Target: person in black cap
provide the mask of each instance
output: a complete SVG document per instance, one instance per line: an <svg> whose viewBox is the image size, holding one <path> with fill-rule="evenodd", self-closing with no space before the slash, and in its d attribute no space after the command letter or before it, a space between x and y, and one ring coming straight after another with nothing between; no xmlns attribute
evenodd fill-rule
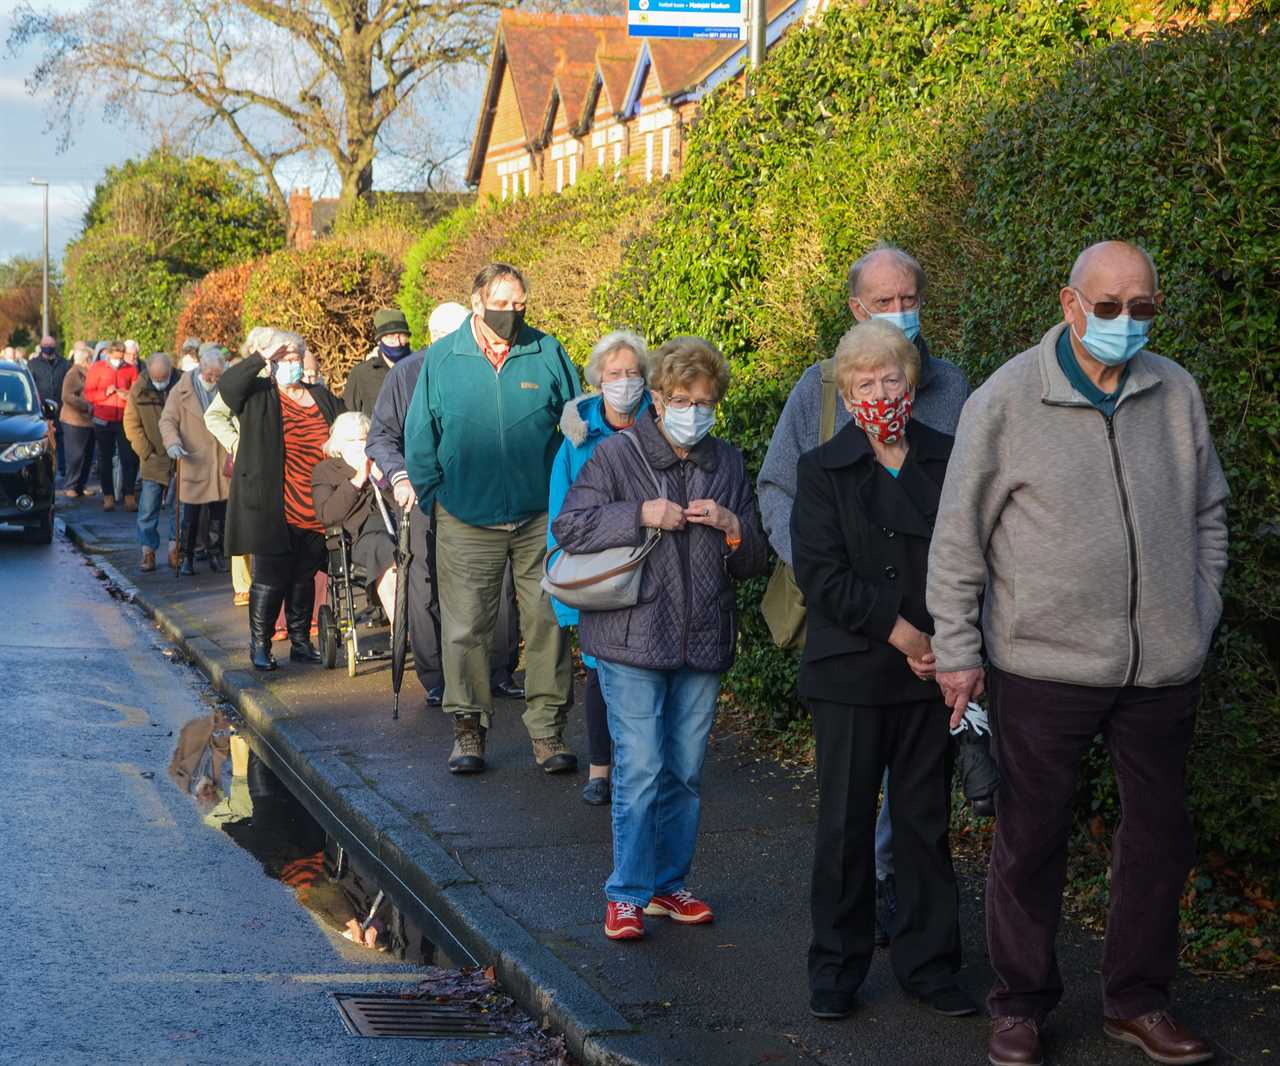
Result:
<svg viewBox="0 0 1280 1066"><path fill-rule="evenodd" d="M357 411L371 418L382 385L392 367L411 354L409 326L402 312L394 308L383 308L374 314L374 334L377 345L365 360L352 369L347 380L343 397L347 411Z"/></svg>

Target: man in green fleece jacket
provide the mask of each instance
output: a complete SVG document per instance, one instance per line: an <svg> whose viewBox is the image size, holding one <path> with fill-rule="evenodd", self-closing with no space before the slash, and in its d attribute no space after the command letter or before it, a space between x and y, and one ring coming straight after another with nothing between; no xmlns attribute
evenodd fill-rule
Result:
<svg viewBox="0 0 1280 1066"><path fill-rule="evenodd" d="M1226 482L1212 441L1201 395L1190 373L1145 348L1161 302L1155 266L1145 251L1125 242L1103 242L1081 253L1059 298L1065 319L1032 348L1006 363L970 398L962 413L931 544L927 601L936 628L932 646L945 699L957 716L971 697L989 688L995 754L1002 776L987 891L988 946L995 977L988 1004L993 1020L988 1057L995 1066L1034 1066L1041 1061L1039 1028L1064 988L1054 952L1079 766L1095 735L1105 737L1124 812L1114 838L1109 917L1102 966L1104 1031L1113 1039L1135 1045L1156 1061L1177 1066L1212 1059L1213 1049L1169 1014L1169 987L1177 965L1179 901L1195 853L1184 785L1202 668L1222 607L1220 588L1227 563Z"/></svg>
<svg viewBox="0 0 1280 1066"><path fill-rule="evenodd" d="M565 403L580 392L576 370L559 341L524 324L527 285L517 268L497 262L482 269L473 282L472 313L462 327L429 348L405 423L405 460L408 474L423 511L434 516L446 713L453 714L455 739L448 769L459 774L484 770L485 739L492 712L489 661L506 567L510 561L525 644L525 723L537 764L549 773L575 770L578 762L563 742L563 725L573 694L568 644L540 584L546 552L548 484L559 441L558 422Z"/></svg>

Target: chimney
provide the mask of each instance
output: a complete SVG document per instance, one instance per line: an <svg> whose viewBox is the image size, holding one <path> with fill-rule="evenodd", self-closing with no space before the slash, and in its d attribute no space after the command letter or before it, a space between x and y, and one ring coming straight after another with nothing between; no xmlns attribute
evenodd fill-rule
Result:
<svg viewBox="0 0 1280 1066"><path fill-rule="evenodd" d="M312 246L314 235L312 213L312 198L308 186L290 191L289 208L291 246L304 251Z"/></svg>

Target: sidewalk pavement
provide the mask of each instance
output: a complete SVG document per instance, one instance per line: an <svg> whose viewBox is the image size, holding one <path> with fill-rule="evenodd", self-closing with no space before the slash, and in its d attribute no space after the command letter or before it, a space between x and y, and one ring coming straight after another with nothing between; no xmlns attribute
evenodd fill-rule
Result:
<svg viewBox="0 0 1280 1066"><path fill-rule="evenodd" d="M400 721L392 722L388 663L362 664L358 676L288 662L286 646L279 672L262 676L247 668L247 612L234 608L227 574L180 579L162 562L154 574L139 573L132 515L102 513L99 499L58 503L69 534L177 641L248 719L256 749L328 828L367 864L403 908L416 913L436 943L456 961L496 965L499 981L531 1012L565 1033L576 1056L589 1063L737 1066L751 1062L945 1066L985 1062L986 1018L944 1019L902 996L883 952L878 952L854 1015L844 1023L819 1023L808 1015L804 963L808 926L807 898L815 793L813 778L760 758L734 736L713 735L704 778L702 831L690 888L713 903L716 924L689 928L649 918L645 941L613 945L603 937L603 884L612 866L609 809L586 806L578 797L583 776L548 776L537 770L519 717L520 703L500 703L489 738L487 773L459 779L446 771L451 725L439 711L425 708L417 678L407 670ZM1175 989L1179 1017L1214 1041L1220 1063L1260 1063L1280 1054L1280 985L1183 976ZM1058 948L1068 992L1045 1032L1048 1061L1057 1066L1141 1063L1140 1051L1108 1042L1101 1034L1098 938L1067 923ZM960 871L966 985L981 999L989 981L983 938L982 870ZM585 737L580 706L573 710L568 738L585 769Z"/></svg>

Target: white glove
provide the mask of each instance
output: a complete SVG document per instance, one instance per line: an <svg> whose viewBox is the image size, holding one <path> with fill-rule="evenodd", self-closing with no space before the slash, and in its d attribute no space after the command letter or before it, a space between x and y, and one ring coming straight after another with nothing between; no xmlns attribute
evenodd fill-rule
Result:
<svg viewBox="0 0 1280 1066"><path fill-rule="evenodd" d="M967 706L965 714L956 728L950 730L951 735L957 735L967 729L972 729L977 737L985 734L989 735L991 731L987 712L976 703L970 702Z"/></svg>
<svg viewBox="0 0 1280 1066"><path fill-rule="evenodd" d="M179 460L188 457L189 453L179 444L172 444L167 449L167 455L173 460Z"/></svg>

